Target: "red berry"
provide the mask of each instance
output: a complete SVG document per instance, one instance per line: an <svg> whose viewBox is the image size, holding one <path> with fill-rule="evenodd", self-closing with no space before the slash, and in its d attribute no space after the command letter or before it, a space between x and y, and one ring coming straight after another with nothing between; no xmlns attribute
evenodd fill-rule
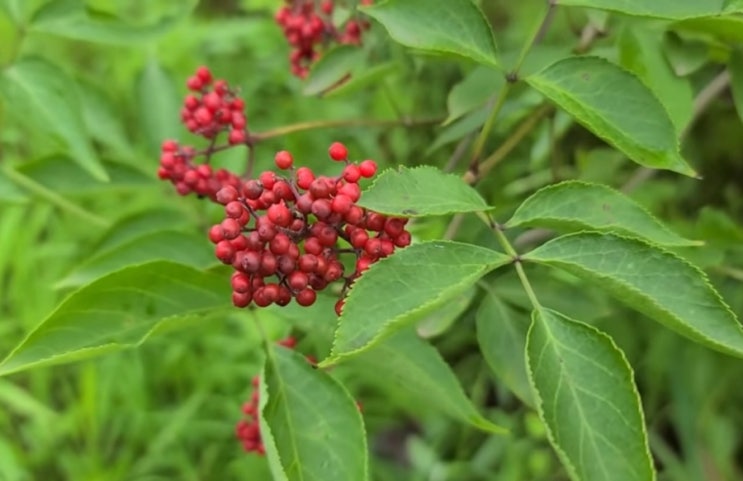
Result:
<svg viewBox="0 0 743 481"><path fill-rule="evenodd" d="M290 168L293 163L293 159L291 155L288 151L283 150L278 152L275 156L274 160L276 165L280 169L285 170Z"/></svg>
<svg viewBox="0 0 743 481"><path fill-rule="evenodd" d="M323 248L322 244L317 237L310 237L305 240L304 247L304 252L307 254L312 254L316 256L322 253Z"/></svg>
<svg viewBox="0 0 743 481"><path fill-rule="evenodd" d="M216 244L224 239L224 233L220 224L211 227L209 231L208 236L211 242Z"/></svg>
<svg viewBox="0 0 743 481"><path fill-rule="evenodd" d="M272 253L278 256L286 254L289 250L291 244L291 240L287 235L282 233L278 233L269 243L269 248Z"/></svg>
<svg viewBox="0 0 743 481"><path fill-rule="evenodd" d="M229 133L228 140L230 144L234 145L244 143L246 140L246 135L244 130L232 129Z"/></svg>
<svg viewBox="0 0 743 481"><path fill-rule="evenodd" d="M316 297L316 292L310 288L306 288L297 293L296 297L297 303L301 305L306 307L311 305L315 303Z"/></svg>
<svg viewBox="0 0 743 481"><path fill-rule="evenodd" d="M319 219L325 219L331 215L332 211L331 202L327 199L318 199L313 202L311 210L314 215Z"/></svg>
<svg viewBox="0 0 743 481"><path fill-rule="evenodd" d="M270 221L274 224L281 227L287 227L293 222L293 217L290 210L286 206L283 202L282 203L276 204L271 205L267 210L267 216Z"/></svg>
<svg viewBox="0 0 743 481"><path fill-rule="evenodd" d="M246 182L243 187L243 191L246 198L254 200L259 198L263 192L263 187L259 181L253 179Z"/></svg>
<svg viewBox="0 0 743 481"><path fill-rule="evenodd" d="M310 168L306 167L299 167L296 172L297 186L302 189L308 190L315 178L314 174Z"/></svg>
<svg viewBox="0 0 743 481"><path fill-rule="evenodd" d="M347 196L342 194L338 194L332 199L331 205L332 211L341 214L346 214L351 208L354 202Z"/></svg>
<svg viewBox="0 0 743 481"><path fill-rule="evenodd" d="M331 193L330 187L326 181L324 177L314 179L310 185L309 190L314 199L318 199L327 198Z"/></svg>
<svg viewBox="0 0 743 481"><path fill-rule="evenodd" d="M270 171L266 171L260 174L259 179L264 188L269 190L273 188L273 187L276 182L276 175Z"/></svg>
<svg viewBox="0 0 743 481"><path fill-rule="evenodd" d="M307 287L309 281L308 277L306 273L301 271L293 271L287 278L287 282L290 288L296 291L300 291Z"/></svg>
<svg viewBox="0 0 743 481"><path fill-rule="evenodd" d="M196 71L196 77L198 77L204 84L208 84L210 83L212 79L212 75L210 71L207 67L203 66L199 66Z"/></svg>
<svg viewBox="0 0 743 481"><path fill-rule="evenodd" d="M232 201L227 203L225 207L225 214L229 217L235 219L240 219L246 211L243 206L240 202L236 201Z"/></svg>
<svg viewBox="0 0 743 481"><path fill-rule="evenodd" d="M308 253L300 256L298 260L298 265L299 269L303 272L308 273L314 272L318 264L318 258L313 254Z"/></svg>
<svg viewBox="0 0 743 481"><path fill-rule="evenodd" d="M344 168L342 176L347 182L352 183L356 183L361 177L360 167L354 164L349 164Z"/></svg>
<svg viewBox="0 0 743 481"><path fill-rule="evenodd" d="M348 153L346 146L338 142L333 142L329 148L329 155L332 160L339 161L343 161L347 159Z"/></svg>
<svg viewBox="0 0 743 481"><path fill-rule="evenodd" d="M186 84L189 90L195 91L199 91L203 88L204 84L203 80L199 77L197 76L193 76L188 79Z"/></svg>
<svg viewBox="0 0 743 481"><path fill-rule="evenodd" d="M230 242L226 240L222 240L216 244L215 249L215 256L221 261L226 264L231 264L235 254L235 250Z"/></svg>
<svg viewBox="0 0 743 481"><path fill-rule="evenodd" d="M377 164L372 160L365 160L360 163L359 167L361 176L367 178L371 178L376 174L377 168Z"/></svg>
<svg viewBox="0 0 743 481"><path fill-rule="evenodd" d="M239 236L242 230L242 227L236 219L232 218L227 218L222 221L221 225L225 239L233 239Z"/></svg>
<svg viewBox="0 0 743 481"><path fill-rule="evenodd" d="M350 236L350 241L352 246L356 249L363 249L369 239L368 233L363 229L355 229Z"/></svg>
<svg viewBox="0 0 743 481"><path fill-rule="evenodd" d="M394 239L394 244L398 247L405 247L411 244L411 236L409 232L405 231L404 231Z"/></svg>
<svg viewBox="0 0 743 481"><path fill-rule="evenodd" d="M236 292L236 291L232 293L232 301L234 306L242 308L247 307L251 303L252 299L252 294L249 292Z"/></svg>
<svg viewBox="0 0 743 481"><path fill-rule="evenodd" d="M381 232L384 228L385 223L386 219L383 215L375 212L368 212L365 220L366 228L373 231L377 232Z"/></svg>
<svg viewBox="0 0 743 481"><path fill-rule="evenodd" d="M220 204L225 205L238 199L238 192L234 187L227 185L219 190L216 194L216 199Z"/></svg>

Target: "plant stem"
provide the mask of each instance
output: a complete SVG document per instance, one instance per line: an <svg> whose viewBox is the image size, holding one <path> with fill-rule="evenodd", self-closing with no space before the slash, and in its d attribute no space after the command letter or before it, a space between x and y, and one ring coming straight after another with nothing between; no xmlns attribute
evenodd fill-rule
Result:
<svg viewBox="0 0 743 481"><path fill-rule="evenodd" d="M2 168L3 174L7 176L10 180L39 198L43 199L63 210L77 216L98 227L105 228L110 227L110 222L105 219L94 214L71 202L62 196L50 190L41 184L15 170L5 164Z"/></svg>
<svg viewBox="0 0 743 481"><path fill-rule="evenodd" d="M490 219L490 225L498 241L508 255L512 256L517 274L530 301L535 310L541 309L541 306L531 285L525 272L521 258L509 241L503 232L502 226Z"/></svg>
<svg viewBox="0 0 743 481"><path fill-rule="evenodd" d="M556 9L557 4L557 0L547 0L547 11L535 30L530 40L522 49L516 64L512 70L510 75L514 78L518 78L518 73L520 70L522 65L530 50L543 39L552 23Z"/></svg>
<svg viewBox="0 0 743 481"><path fill-rule="evenodd" d="M540 42L551 25L555 10L556 5L556 0L548 0L548 6L547 11L527 43L523 46L515 66L506 76L506 82L499 92L489 116L487 120L479 134L474 146L470 167L468 173L470 176L479 177L480 166L479 165L480 158L486 141L512 87L519 79L519 72L524 61L532 47Z"/></svg>
<svg viewBox="0 0 743 481"><path fill-rule="evenodd" d="M471 185L476 183L488 172L503 160L536 126L543 117L554 109L551 105L545 104L530 114L502 144L484 161L480 164L477 175L470 171L466 172L463 176L463 180Z"/></svg>
<svg viewBox="0 0 743 481"><path fill-rule="evenodd" d="M512 82L506 81L498 94L490 114L488 118L476 140L473 151L470 169L475 175L478 171L478 165L481 154L488 136L503 106L512 86Z"/></svg>
<svg viewBox="0 0 743 481"><path fill-rule="evenodd" d="M404 119L382 120L368 120L364 119L356 120L332 120L312 121L297 123L262 132L256 133L251 135L251 141L256 142L289 134L304 131L318 129L340 127L366 127L405 126L407 127L420 125L435 124L441 122L443 118L429 118L427 119Z"/></svg>

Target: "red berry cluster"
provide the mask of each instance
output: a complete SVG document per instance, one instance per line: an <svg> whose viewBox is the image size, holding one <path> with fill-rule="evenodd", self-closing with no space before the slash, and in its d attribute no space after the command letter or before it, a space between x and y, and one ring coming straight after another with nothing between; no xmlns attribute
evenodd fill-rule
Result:
<svg viewBox="0 0 743 481"><path fill-rule="evenodd" d="M319 3L315 0L287 0L288 5L283 6L276 14L275 19L282 28L285 36L292 49L289 56L293 75L303 78L308 74L309 66L319 58L318 46L333 41L342 44L350 44L357 45L361 43L361 35L363 31L369 28L369 23L364 20L350 19L340 31L333 22L332 16L335 5L333 0L324 0ZM372 0L362 0L360 4L367 5L371 4Z"/></svg>
<svg viewBox="0 0 743 481"><path fill-rule="evenodd" d="M247 123L244 111L244 101L235 94L224 80L214 80L212 74L208 68L201 66L186 82L187 87L193 92L185 97L181 113L181 120L190 132L216 142L219 133L228 132L228 141L230 145L243 144L247 142ZM192 159L202 155L211 155L211 151L198 152L192 147L180 145L172 140L165 140L161 146L160 163L158 173L159 179L172 181L178 193L182 195L193 193L216 200L216 193L227 184L237 187L241 184L240 178L225 169L214 169L208 164L195 165Z"/></svg>
<svg viewBox="0 0 743 481"><path fill-rule="evenodd" d="M212 75L207 67L199 67L194 75L188 79L187 86L193 93L186 96L181 113L181 120L190 132L204 137L208 139L213 139L221 132L229 130L228 138L230 144L240 144L245 142L247 138L246 128L247 122L244 110L245 105L243 100L239 98L224 80L213 81Z"/></svg>
<svg viewBox="0 0 743 481"><path fill-rule="evenodd" d="M192 147L182 146L172 140L165 140L161 146L160 165L158 172L158 178L171 181L180 195L186 195L192 193L209 198L216 201L216 193L226 186L240 187L242 180L231 172L225 169L214 169L208 164L195 164L191 161L199 154Z"/></svg>
<svg viewBox="0 0 743 481"><path fill-rule="evenodd" d="M264 455L265 451L260 432L259 417L259 392L260 376L254 376L251 383L253 390L248 401L243 404L242 409L245 418L237 422L236 429L236 435L246 452L254 452L260 455ZM278 342L281 345L290 349L295 349L296 341L292 336Z"/></svg>
<svg viewBox="0 0 743 481"><path fill-rule="evenodd" d="M333 160L346 163L339 177L317 176L307 167L294 168L292 155L284 150L275 155L275 166L291 174L284 178L271 171L263 172L258 179L251 179L238 186L227 185L216 194L216 201L224 205L226 218L209 230L209 239L216 244L214 255L224 263L232 265L235 270L231 280L233 291L232 299L235 306L245 307L254 302L259 308L274 304L284 306L294 297L299 305L308 306L315 302L317 292L337 280L344 280L344 289L374 262L393 253L396 247L406 247L411 241L409 232L405 230L406 219L389 217L364 209L356 204L361 194L358 180L375 176L377 166L372 160L365 160L357 164L348 161L348 151L344 145L336 142L329 147L329 155ZM347 253L357 256L353 271L349 276L338 255ZM340 313L342 299L335 308ZM342 239L347 247L337 246Z"/></svg>
<svg viewBox="0 0 743 481"><path fill-rule="evenodd" d="M276 167L288 175L282 176L268 170L256 178L244 179L225 169L215 169L209 163L212 154L240 143L252 150L259 136L248 136L242 102L222 79L214 81L208 68L200 67L187 83L189 89L201 95L188 94L181 116L189 130L210 140L210 146L202 152L168 139L162 144L158 176L173 183L180 195L195 193L223 205L226 218L209 230L209 238L215 245L215 257L236 269L231 279L233 305L237 307L279 305L287 305L293 297L302 306L313 305L318 292L337 280L342 280L341 298L335 306L339 316L346 290L356 278L374 262L393 253L395 248L408 246L412 238L405 228L407 219L387 217L356 205L362 193L358 181L376 175L377 166L374 161L349 162L347 148L339 142L331 144L328 153L331 159L345 164L339 176L317 176L307 167L295 168L292 155L286 151L277 152L274 159ZM343 264L341 254L355 255L355 264ZM228 131L229 144L217 145L219 135ZM207 162L198 164L193 161L204 156Z"/></svg>

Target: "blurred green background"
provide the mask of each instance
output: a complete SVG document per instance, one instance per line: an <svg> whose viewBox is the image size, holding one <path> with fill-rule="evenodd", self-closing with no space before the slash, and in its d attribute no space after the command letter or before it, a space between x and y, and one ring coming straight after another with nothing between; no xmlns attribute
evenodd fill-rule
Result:
<svg viewBox="0 0 743 481"><path fill-rule="evenodd" d="M201 64L240 89L246 101L249 127L257 132L306 121L352 119L400 121L398 126L319 129L275 138L258 146L258 169L270 168L275 150L290 149L297 161L321 172L333 168L326 160L327 145L336 140L349 144L352 157L377 159L381 166L431 164L459 173L466 171L466 152L485 117L483 108L502 77L457 59L419 56L394 45L378 25L366 37L362 56L369 68L383 64L386 69L345 95L305 96L303 83L289 74L287 45L273 19L279 0L149 1L0 0L0 355L5 355L73 289L119 267L178 252L204 269L215 264L204 232L221 211L194 198L181 198L155 178L160 141L169 137L196 143L177 122L186 78ZM0 481L50 480L270 480L264 459L243 453L233 431L261 360L259 339L249 312L195 319L188 327L154 337L139 348L72 365L40 369L0 379ZM547 38L531 54L524 69L530 72L577 48L614 59L640 75L660 95L679 124L689 129L682 143L687 157L705 178L702 182L667 173L642 178L630 194L684 235L709 241L704 248L678 251L706 269L735 312L743 313L743 194L743 127L726 84L700 107L699 97L715 80L743 41L743 21L658 22L614 17L578 9L561 9ZM592 287L547 271L532 275L544 304L608 331L626 352L636 373L661 479L670 481L743 480L743 363L694 345L613 302ZM411 404L402 393L339 369L364 407L377 480L567 480L534 413L494 378L478 352L473 329L479 293L464 295L460 309L445 319L430 319L435 343L460 376L466 391L487 415L512 428L513 438L490 437ZM627 187L637 180L638 170L628 161L558 113L547 115L479 187L503 221L526 195L558 178L578 178ZM481 1L494 27L504 62L515 57L542 11L544 2ZM296 328L300 351L322 357L328 346L333 321L320 309L261 312L276 339ZM536 93L520 87L509 101L486 149L494 150L543 103ZM511 317L526 320L529 305L514 275L498 272L484 281L506 303ZM472 243L494 243L475 219L466 219L453 236ZM414 224L417 239L441 238L450 219L432 219ZM246 154L236 148L217 157L217 164L241 170ZM19 77L17 66L30 59L43 65L37 77ZM107 183L90 174L97 165L111 177Z"/></svg>

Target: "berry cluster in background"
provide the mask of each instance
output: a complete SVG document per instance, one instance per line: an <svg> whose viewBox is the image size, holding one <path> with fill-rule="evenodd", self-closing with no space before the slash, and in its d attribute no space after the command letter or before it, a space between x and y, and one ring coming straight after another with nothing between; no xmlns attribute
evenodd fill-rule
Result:
<svg viewBox="0 0 743 481"><path fill-rule="evenodd" d="M295 167L292 154L284 150L275 154L274 162L279 174L269 169L256 177L249 175L241 176L224 169L215 169L209 163L214 152L244 144L250 151L251 162L258 136L251 136L248 132L243 100L222 80L214 81L208 68L200 67L186 83L191 92L185 99L181 119L190 132L208 139L209 147L200 151L172 140L163 141L158 174L161 179L171 181L180 195L194 193L224 206L224 219L209 230L208 237L215 245L215 257L235 270L231 278L233 304L238 307L279 305L284 307L294 299L300 306L310 306L315 302L318 292L338 281L340 294L335 311L340 315L346 293L353 282L373 263L392 254L396 248L410 245L411 237L406 228L406 219L390 217L365 209L357 204L361 196L360 180L374 178L378 167L373 160L351 161L345 145L335 141L328 149L328 157L343 166L337 176L316 175L309 167ZM228 137L225 144L218 144L221 135Z"/></svg>
<svg viewBox="0 0 743 481"><path fill-rule="evenodd" d="M336 24L334 20L334 13L336 9L336 2L332 0L286 0L286 4L277 12L275 17L276 21L282 28L287 41L292 48L289 56L292 73L296 76L302 78L306 77L312 64L319 58L321 50L327 48L331 43L360 45L362 32L368 29L370 25L367 20L352 18L348 20L341 26ZM361 5L371 5L373 0L360 0Z"/></svg>
<svg viewBox="0 0 743 481"><path fill-rule="evenodd" d="M251 383L252 389L249 400L244 403L242 407L243 418L237 422L235 431L237 439L241 442L243 449L247 452L253 452L259 455L265 455L265 449L261 437L259 420L260 412L259 396L260 376L255 375L252 379ZM289 349L294 349L296 345L296 339L290 336L277 343ZM314 360L308 357L308 361L314 364Z"/></svg>

